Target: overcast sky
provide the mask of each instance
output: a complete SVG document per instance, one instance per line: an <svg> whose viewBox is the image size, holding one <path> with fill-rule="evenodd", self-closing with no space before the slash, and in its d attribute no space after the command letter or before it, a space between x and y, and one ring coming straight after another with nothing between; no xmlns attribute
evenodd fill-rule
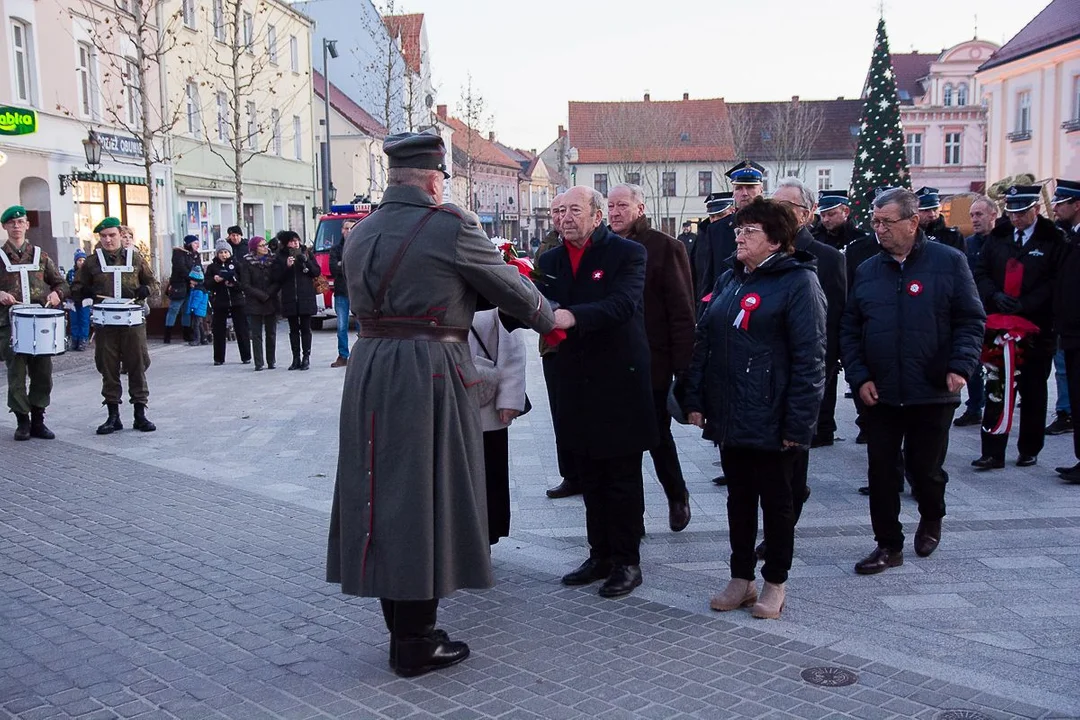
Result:
<svg viewBox="0 0 1080 720"><path fill-rule="evenodd" d="M693 98L723 97L730 101L784 100L796 94L806 99L858 98L870 59L879 11L879 0L530 0L397 0L397 12L424 12L438 101L455 113L468 72L483 96L499 141L526 149L542 149L555 138L558 124L566 124L568 100L640 100L647 90L654 100L678 100L685 91ZM978 37L1002 44L1029 22L1050 0L886 0L885 15L892 52L936 52L973 37L978 9Z"/></svg>

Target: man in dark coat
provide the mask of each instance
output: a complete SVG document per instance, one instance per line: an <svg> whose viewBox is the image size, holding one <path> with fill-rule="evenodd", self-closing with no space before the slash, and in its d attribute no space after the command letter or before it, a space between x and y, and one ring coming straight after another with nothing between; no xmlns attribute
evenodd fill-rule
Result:
<svg viewBox="0 0 1080 720"><path fill-rule="evenodd" d="M926 235L929 240L944 243L966 254L966 244L959 230L954 227L947 227L940 211L940 198L938 188L922 187L916 193L919 199L919 211L920 227Z"/></svg>
<svg viewBox="0 0 1080 720"><path fill-rule="evenodd" d="M350 308L347 285L342 260L344 246L349 233L357 221L353 219L347 219L342 222L341 237L331 248L329 255L329 267L333 283L333 301L337 322L338 356L331 364L332 368L343 367L347 365L349 354L349 340L348 331L350 320Z"/></svg>
<svg viewBox="0 0 1080 720"><path fill-rule="evenodd" d="M760 165L749 160L745 160L730 169L725 173L732 185L733 212L717 221L711 222L706 233L699 236L697 249L694 255L695 260L696 300L701 303L702 297L711 291L717 278L731 267L731 256L735 252L734 213L763 193L763 180L765 169Z"/></svg>
<svg viewBox="0 0 1080 720"><path fill-rule="evenodd" d="M689 259L692 248L697 236L691 229L693 224L689 221L685 221L682 225L682 231L677 238L683 245Z"/></svg>
<svg viewBox="0 0 1080 720"><path fill-rule="evenodd" d="M848 245L860 239L867 237L867 233L857 228L850 218L851 209L847 191L830 189L819 191L818 204L819 222L810 229L814 239L843 252ZM853 273L848 273L849 280L853 278ZM877 250L875 241L873 255Z"/></svg>
<svg viewBox="0 0 1080 720"><path fill-rule="evenodd" d="M1048 399L1047 383L1056 349L1056 338L1053 331L1053 299L1055 282L1065 246L1061 233L1050 220L1039 215L1039 186L1013 186L1007 190L1005 212L1010 224L997 227L983 246L976 272L976 280L986 312L1018 316L1036 325L1040 330L1024 339L1020 373L1015 386L1023 401L1020 411L1017 466L1025 467L1034 465L1044 444L1046 415ZM1002 407L1000 403L988 403L983 417L982 454L972 464L978 471L1004 468L1008 434L997 427ZM1011 379L1003 377L1006 385Z"/></svg>
<svg viewBox="0 0 1080 720"><path fill-rule="evenodd" d="M969 266L974 276L977 269L979 257L984 244L994 228L998 215L998 208L990 198L980 195L970 203L969 214L973 227L974 233L965 239L966 253ZM955 419L953 425L959 427L972 426L981 424L985 400L984 372L981 364L969 380L967 387L968 395L965 412Z"/></svg>
<svg viewBox="0 0 1080 720"><path fill-rule="evenodd" d="M1052 208L1059 227L1066 235L1067 243L1059 273L1055 295L1055 326L1060 339L1060 346L1064 353L1069 398L1072 407L1080 407L1080 282L1076 282L1080 275L1080 182L1058 179L1052 202ZM1080 484L1080 461L1075 466L1057 467L1057 472L1070 483ZM1074 432L1074 455L1080 460L1080 432Z"/></svg>
<svg viewBox="0 0 1080 720"><path fill-rule="evenodd" d="M1055 222L1069 244L1073 243L1080 239L1080 203L1070 197L1074 189L1075 182L1058 178L1051 207ZM1056 415L1055 419L1046 429L1046 435L1056 435L1072 433L1074 428L1068 383L1067 364L1064 349L1059 346L1054 358L1054 367L1057 390Z"/></svg>
<svg viewBox="0 0 1080 720"><path fill-rule="evenodd" d="M227 233L227 241L232 251L232 256L235 261L243 259L248 253L247 243L243 237L243 231L240 226L235 225L228 228Z"/></svg>
<svg viewBox="0 0 1080 720"><path fill-rule="evenodd" d="M650 451L657 477L663 488L669 504L669 527L676 532L683 530L690 521L691 512L688 493L671 430L672 419L667 407L668 392L674 377L680 376L688 369L693 352L695 333L695 318L689 262L683 245L678 240L652 228L645 214L644 190L638 185L622 184L610 189L608 196L608 218L611 228L617 234L645 246L647 257L644 297L645 324L651 356L652 394L660 438L659 444Z"/></svg>
<svg viewBox="0 0 1080 720"><path fill-rule="evenodd" d="M403 133L386 138L384 150L389 157L388 186L378 210L354 227L343 255L351 305L361 325L345 375L339 427L339 454L328 545L326 576L347 594L379 598L390 639L390 666L398 675L413 676L465 660L470 649L436 628L438 600L461 588L489 588L493 583L488 535L482 430L475 385L481 381L467 341L479 295L530 327L548 334L555 326L552 310L533 285L507 264L482 231L475 215L442 202L445 151L440 135Z"/></svg>
<svg viewBox="0 0 1080 720"><path fill-rule="evenodd" d="M873 205L873 226L884 251L858 267L843 318L840 344L848 379L866 407L864 418L868 441L870 512L877 548L854 567L858 574L873 574L902 564L904 538L897 487L903 480L903 467L896 460L904 447L906 467L918 499L920 520L915 536L915 552L923 558L931 554L939 543L945 508L945 477L942 467L946 455L953 412L959 403L959 392L979 363L985 316L965 256L938 243L929 242L919 228L916 196L906 189L892 189L878 196Z"/></svg>
<svg viewBox="0 0 1080 720"><path fill-rule="evenodd" d="M558 423L575 461L584 496L590 556L580 567L562 578L565 585L582 585L605 579L599 594L605 598L627 595L642 582L639 555L640 539L643 533L644 495L641 468L643 452L657 445L658 436L652 398L650 355L644 316L644 297L647 252L643 246L615 235L603 223L604 198L592 188L578 186L568 190L564 201L567 209L560 226L564 245L540 256L540 271L549 278L541 288L549 300L559 303L555 323L568 333L556 354Z"/></svg>

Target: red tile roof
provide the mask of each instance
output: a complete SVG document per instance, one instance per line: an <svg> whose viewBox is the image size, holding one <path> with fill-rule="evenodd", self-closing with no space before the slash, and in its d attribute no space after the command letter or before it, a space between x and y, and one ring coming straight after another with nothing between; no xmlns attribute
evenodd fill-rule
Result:
<svg viewBox="0 0 1080 720"><path fill-rule="evenodd" d="M578 151L577 162L585 164L631 162L701 162L728 161L734 159L726 107L723 98L712 99L671 101L603 102L569 102L569 144Z"/></svg>
<svg viewBox="0 0 1080 720"><path fill-rule="evenodd" d="M979 69L980 71L995 67L1037 52L1080 38L1080 4L1075 0L1053 0L1011 39L994 53Z"/></svg>
<svg viewBox="0 0 1080 720"><path fill-rule="evenodd" d="M393 38L400 37L402 50L407 66L415 73L420 74L422 65L421 46L421 33L424 16L421 12L420 14L395 15L383 16L384 23Z"/></svg>
<svg viewBox="0 0 1080 720"><path fill-rule="evenodd" d="M921 97L927 93L921 81L929 75L931 64L937 60L940 55L939 53L930 54L913 52L914 53L895 53L891 55L891 59L896 81L897 89L900 96L901 104L913 104L916 99Z"/></svg>
<svg viewBox="0 0 1080 720"><path fill-rule="evenodd" d="M864 101L860 99L849 100L839 99L825 101L799 100L800 103L822 114L822 128L806 160L854 158L858 138L851 129L858 126ZM773 140L771 136L771 116L774 110L790 105L791 100L785 102L727 103L729 118L734 122L750 121L751 128L745 135L747 146L743 154L749 158L760 161L773 159Z"/></svg>
<svg viewBox="0 0 1080 720"><path fill-rule="evenodd" d="M330 82L330 106L344 117L357 128L371 136L379 138L385 138L387 134L387 129L366 111L349 97L334 84ZM317 71L312 71L313 90L321 102L325 97L324 89L325 83L322 74Z"/></svg>
<svg viewBox="0 0 1080 720"><path fill-rule="evenodd" d="M453 150L461 152L461 157L467 157L463 154L470 151L474 162L512 169L521 172L521 165L514 159L501 150L495 143L490 141L475 130L471 130L459 119L452 117L448 117L444 120L454 129L452 140ZM469 148L469 134L472 134L471 148ZM455 163L459 162L455 157Z"/></svg>

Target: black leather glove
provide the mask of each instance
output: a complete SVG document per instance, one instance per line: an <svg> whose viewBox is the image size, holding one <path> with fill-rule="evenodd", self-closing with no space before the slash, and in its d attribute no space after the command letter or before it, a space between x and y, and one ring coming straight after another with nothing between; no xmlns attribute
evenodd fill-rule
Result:
<svg viewBox="0 0 1080 720"><path fill-rule="evenodd" d="M1021 309L1021 304L1019 300L1002 292L997 292L991 297L995 305L1000 311L1009 314L1013 314L1017 312Z"/></svg>
<svg viewBox="0 0 1080 720"><path fill-rule="evenodd" d="M149 287L145 285L139 285L135 291L135 295L136 299L140 300L144 300L149 297L150 293Z"/></svg>

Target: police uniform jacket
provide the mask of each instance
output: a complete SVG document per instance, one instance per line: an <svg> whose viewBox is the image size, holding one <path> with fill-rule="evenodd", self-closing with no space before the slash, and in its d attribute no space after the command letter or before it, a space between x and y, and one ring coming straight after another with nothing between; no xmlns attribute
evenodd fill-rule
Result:
<svg viewBox="0 0 1080 720"><path fill-rule="evenodd" d="M847 298L847 274L844 256L840 251L828 245L814 240L808 228L801 228L795 239L795 250L805 251L814 257L819 283L824 293L827 305L826 318L826 367L834 368L839 358L839 336L840 324Z"/></svg>
<svg viewBox="0 0 1080 720"><path fill-rule="evenodd" d="M1016 314L1038 325L1042 332L1047 333L1053 329L1053 300L1055 283L1065 246L1061 233L1049 219L1038 215L1031 236L1022 248L1015 241L1016 232L1011 223L1002 223L996 226L982 248L975 275L980 295L988 313L1002 312L993 299L994 293L1003 292L1006 268L1010 260L1018 260L1024 267L1019 301L1022 308Z"/></svg>
<svg viewBox="0 0 1080 720"><path fill-rule="evenodd" d="M939 215L933 224L928 228L924 230L929 240L936 241L954 248L966 254L966 244L962 236L957 228L946 226L944 217Z"/></svg>
<svg viewBox="0 0 1080 720"><path fill-rule="evenodd" d="M850 218L835 232L829 231L819 220L810 230L815 240L841 251L851 243L867 236L865 232L855 226Z"/></svg>
<svg viewBox="0 0 1080 720"><path fill-rule="evenodd" d="M732 258L736 249L734 227L735 229L735 214L733 213L709 224L706 234L700 236L695 257L697 261L697 298L698 302L714 286L716 279L732 266Z"/></svg>
<svg viewBox="0 0 1080 720"><path fill-rule="evenodd" d="M553 312L533 285L505 262L472 215L452 205L436 206L431 196L413 186L390 186L379 208L353 230L342 254L351 307L362 327L348 364L341 401L338 462L327 553L327 581L340 583L344 593L398 600L419 600L443 597L457 589L489 587L493 582L489 549L482 428L475 385L480 381L468 343L363 336L377 311L377 297L395 255L424 217L431 215L404 255L386 290L381 318L426 327L451 327L467 334L481 294L501 309L545 334L554 328Z"/></svg>
<svg viewBox="0 0 1080 720"><path fill-rule="evenodd" d="M618 236L602 223L593 233L575 275L565 245L541 255L540 272L552 277L541 286L546 297L572 312L577 320L555 355L557 384L556 397L557 424L562 435L560 441L570 452L601 460L638 453L654 448L659 439L653 403L649 347L645 325L644 299L647 251L642 245Z"/></svg>

